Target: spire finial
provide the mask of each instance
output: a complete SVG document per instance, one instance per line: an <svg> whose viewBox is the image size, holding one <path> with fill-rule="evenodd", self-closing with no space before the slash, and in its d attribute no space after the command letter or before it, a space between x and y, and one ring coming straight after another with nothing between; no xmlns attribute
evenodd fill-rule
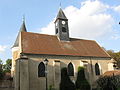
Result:
<svg viewBox="0 0 120 90"><path fill-rule="evenodd" d="M60 9L61 7L61 1L60 3Z"/></svg>
<svg viewBox="0 0 120 90"><path fill-rule="evenodd" d="M27 32L25 24L25 15L23 15L22 20L22 25L20 29L20 31L24 31Z"/></svg>
<svg viewBox="0 0 120 90"><path fill-rule="evenodd" d="M23 18L22 19L24 24L25 22L25 14L23 14Z"/></svg>

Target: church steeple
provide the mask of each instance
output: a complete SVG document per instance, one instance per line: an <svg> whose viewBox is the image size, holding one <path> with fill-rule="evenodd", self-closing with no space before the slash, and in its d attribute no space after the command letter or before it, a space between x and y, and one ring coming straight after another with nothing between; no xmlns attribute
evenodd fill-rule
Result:
<svg viewBox="0 0 120 90"><path fill-rule="evenodd" d="M64 13L62 9L60 8L57 16L55 22L55 33L58 37L60 40L65 41L69 41L69 31L68 24L68 20Z"/></svg>
<svg viewBox="0 0 120 90"><path fill-rule="evenodd" d="M24 20L21 26L20 31L21 32L27 32L25 24L25 22Z"/></svg>
<svg viewBox="0 0 120 90"><path fill-rule="evenodd" d="M13 47L18 47L19 45L19 40L21 31L22 32L27 32L27 30L25 24L25 20L23 18L23 22L19 31L18 35L14 44Z"/></svg>
<svg viewBox="0 0 120 90"><path fill-rule="evenodd" d="M60 8L57 16L56 19L66 19L67 21L67 18L64 13L62 9Z"/></svg>
<svg viewBox="0 0 120 90"><path fill-rule="evenodd" d="M25 16L23 16L23 22L20 29L20 32L27 32L25 24Z"/></svg>

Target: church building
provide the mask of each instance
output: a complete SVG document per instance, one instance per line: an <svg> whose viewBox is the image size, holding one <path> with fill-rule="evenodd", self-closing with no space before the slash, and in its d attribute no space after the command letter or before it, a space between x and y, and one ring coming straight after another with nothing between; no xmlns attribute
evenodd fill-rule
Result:
<svg viewBox="0 0 120 90"><path fill-rule="evenodd" d="M110 55L97 44L96 41L92 40L87 40L76 38L70 38L69 31L68 20L64 13L62 9L60 8L57 16L55 22L55 35L40 34L38 33L28 32L26 28L24 20L12 49L12 68L11 70L15 85L15 90L46 90L46 85L48 88L52 86L56 89L54 90L59 90L59 86L61 79L61 69L65 67L67 68L68 74L73 82L75 82L77 75L78 67L81 66L85 67L85 76L93 89L95 86L95 82L98 78L98 77L104 73L109 70L109 66L108 66L111 59ZM44 62L47 61L47 63Z"/></svg>

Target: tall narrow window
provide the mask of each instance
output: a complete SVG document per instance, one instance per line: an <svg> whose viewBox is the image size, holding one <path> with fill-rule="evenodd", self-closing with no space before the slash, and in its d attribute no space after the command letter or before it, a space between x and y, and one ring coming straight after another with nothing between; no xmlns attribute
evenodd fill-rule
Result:
<svg viewBox="0 0 120 90"><path fill-rule="evenodd" d="M74 76L74 68L72 63L70 62L68 65L68 75L70 76Z"/></svg>
<svg viewBox="0 0 120 90"><path fill-rule="evenodd" d="M56 30L56 35L58 32L58 27Z"/></svg>
<svg viewBox="0 0 120 90"><path fill-rule="evenodd" d="M95 66L95 73L96 75L100 75L100 69L98 63L96 63Z"/></svg>
<svg viewBox="0 0 120 90"><path fill-rule="evenodd" d="M38 77L45 77L45 66L43 62L41 62L38 67Z"/></svg>

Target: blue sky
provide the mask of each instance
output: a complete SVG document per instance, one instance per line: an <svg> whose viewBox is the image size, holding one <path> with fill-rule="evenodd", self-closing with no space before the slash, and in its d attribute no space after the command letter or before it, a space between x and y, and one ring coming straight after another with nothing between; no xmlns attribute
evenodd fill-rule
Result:
<svg viewBox="0 0 120 90"><path fill-rule="evenodd" d="M54 34L54 23L53 23L59 9L60 3L61 1L61 7L65 13L69 20L69 24L70 36L72 37L86 39L96 40L101 46L106 48L107 50L111 49L115 51L120 51L120 25L118 24L120 20L120 1L118 0L1 0L0 7L0 58L5 61L6 59L11 58L12 58L11 52L11 48L15 40L19 30L22 23L22 16L25 15L25 16L27 31L32 32L42 33L49 34Z"/></svg>

